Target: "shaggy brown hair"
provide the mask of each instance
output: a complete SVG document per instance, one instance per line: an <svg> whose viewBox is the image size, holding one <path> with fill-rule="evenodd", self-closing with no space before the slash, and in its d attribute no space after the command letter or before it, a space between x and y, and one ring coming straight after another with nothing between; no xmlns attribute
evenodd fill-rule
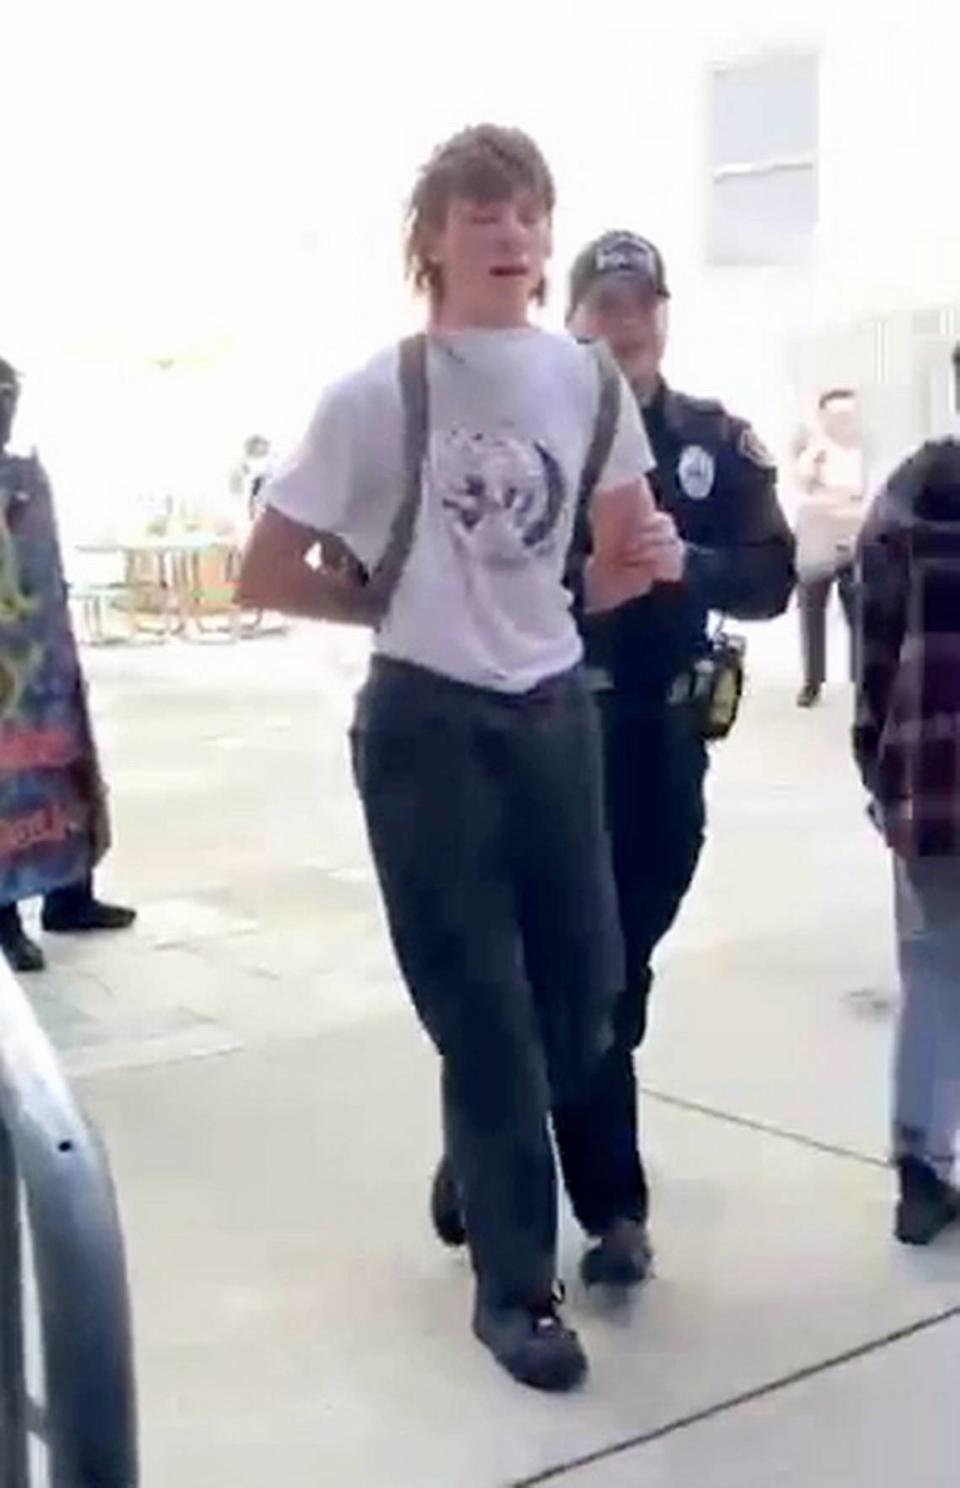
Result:
<svg viewBox="0 0 960 1488"><path fill-rule="evenodd" d="M529 191L550 217L555 205L555 185L547 163L534 141L522 131L487 124L466 128L438 147L421 171L411 197L407 217L405 258L407 271L416 289L437 297L443 292L439 269L426 256L425 239L427 232L443 229L452 200L459 198L482 203L504 202L518 192ZM534 297L541 303L545 295L545 284L539 285Z"/></svg>

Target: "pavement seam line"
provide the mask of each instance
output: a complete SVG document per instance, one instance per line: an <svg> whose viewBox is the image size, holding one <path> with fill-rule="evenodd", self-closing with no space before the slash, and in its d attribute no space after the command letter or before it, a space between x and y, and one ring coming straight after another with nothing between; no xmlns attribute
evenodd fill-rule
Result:
<svg viewBox="0 0 960 1488"><path fill-rule="evenodd" d="M615 1458L731 1413L743 1407L786 1391L808 1381L850 1365L952 1321L960 1319L960 1302L937 1313L920 1319L812 1364L798 1369L651 1429L511 1483L508 1488L539 1488L545 1484L557 1482L573 1473Z"/></svg>
<svg viewBox="0 0 960 1488"><path fill-rule="evenodd" d="M717 1120L829 1155L848 1160L876 1169L887 1170L890 1164L885 1160L855 1149L827 1142L788 1128L783 1128L756 1118L744 1116L656 1089L642 1084L639 1089L644 1097L658 1103Z"/></svg>

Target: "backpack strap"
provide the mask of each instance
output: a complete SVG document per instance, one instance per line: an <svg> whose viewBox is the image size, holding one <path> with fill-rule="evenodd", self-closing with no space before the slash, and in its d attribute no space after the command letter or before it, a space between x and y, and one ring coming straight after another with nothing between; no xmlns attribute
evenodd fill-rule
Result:
<svg viewBox="0 0 960 1488"><path fill-rule="evenodd" d="M612 354L604 343L591 343L590 349L596 359L600 386L598 407L593 434L582 471L579 495L581 507L589 502L609 457L619 422L621 404L622 378Z"/></svg>
<svg viewBox="0 0 960 1488"><path fill-rule="evenodd" d="M429 433L429 392L427 366L428 337L422 333L401 341L399 349L399 374L404 426L404 486L382 557L370 575L364 591L364 607L376 625L383 623L410 555L422 499L423 464L427 453ZM605 345L598 343L590 347L597 361L600 390L595 426L583 468L578 496L577 527L582 528L587 551L589 547L589 500L608 460L619 421L622 383L618 367Z"/></svg>
<svg viewBox="0 0 960 1488"><path fill-rule="evenodd" d="M427 367L428 337L422 333L405 339L399 345L399 376L403 416L404 444L404 478L401 499L394 516L383 555L371 573L364 590L365 607L376 625L383 623L411 552L422 498L423 467L427 452L429 432L429 393Z"/></svg>
<svg viewBox="0 0 960 1488"><path fill-rule="evenodd" d="M610 454L619 421L621 403L622 381L618 367L605 343L591 343L590 349L596 360L600 387L595 425L581 475L566 579L575 597L575 604L579 607L582 583L582 569L592 548L592 538L590 522L590 501Z"/></svg>

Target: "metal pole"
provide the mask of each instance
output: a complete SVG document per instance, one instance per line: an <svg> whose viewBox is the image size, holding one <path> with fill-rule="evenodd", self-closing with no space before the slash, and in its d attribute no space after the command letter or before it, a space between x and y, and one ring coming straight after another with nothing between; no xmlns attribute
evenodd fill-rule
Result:
<svg viewBox="0 0 960 1488"><path fill-rule="evenodd" d="M24 1302L22 1296L21 1212L29 1220L45 1382L43 1433L48 1449L49 1481L58 1488L134 1488L138 1481L135 1394L129 1304L122 1236L112 1185L101 1143L77 1106L51 1046L14 977L0 957L0 1431L0 1488L29 1488L29 1434L38 1430L31 1417L24 1363Z"/></svg>
<svg viewBox="0 0 960 1488"><path fill-rule="evenodd" d="M0 1120L0 1488L29 1488L23 1324L22 1265L18 1176L10 1136L5 1124Z"/></svg>

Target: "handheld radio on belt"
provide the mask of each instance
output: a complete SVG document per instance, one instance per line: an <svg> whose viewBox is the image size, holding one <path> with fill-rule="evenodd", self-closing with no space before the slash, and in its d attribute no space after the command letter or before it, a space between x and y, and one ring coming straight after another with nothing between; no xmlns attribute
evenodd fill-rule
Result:
<svg viewBox="0 0 960 1488"><path fill-rule="evenodd" d="M681 675L674 684L669 699L672 705L690 705L696 710L702 736L708 743L725 739L731 733L738 716L745 686L745 665L746 641L744 637L728 633L722 618L709 639L709 652L695 662L691 670Z"/></svg>

